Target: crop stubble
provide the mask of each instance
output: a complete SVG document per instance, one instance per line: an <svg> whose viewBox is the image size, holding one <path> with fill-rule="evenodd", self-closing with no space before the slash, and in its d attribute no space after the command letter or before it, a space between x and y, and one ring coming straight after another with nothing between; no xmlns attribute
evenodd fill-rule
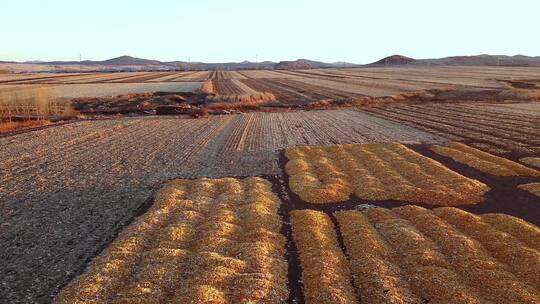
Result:
<svg viewBox="0 0 540 304"><path fill-rule="evenodd" d="M540 118L533 114L511 114L501 111L496 108L478 108L464 103L442 104L436 104L410 105L401 105L384 108L374 108L362 110L362 112L367 113L386 119L392 120L442 136L454 141L465 141L471 145L481 149L485 149L498 154L512 152L526 154L537 153L540 148Z"/></svg>

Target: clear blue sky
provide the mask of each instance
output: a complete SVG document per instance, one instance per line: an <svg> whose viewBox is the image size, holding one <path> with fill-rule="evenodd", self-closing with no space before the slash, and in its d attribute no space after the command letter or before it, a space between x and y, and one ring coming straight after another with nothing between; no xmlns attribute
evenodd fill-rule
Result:
<svg viewBox="0 0 540 304"><path fill-rule="evenodd" d="M512 54L540 55L540 43L538 39L540 27L540 0L495 1L471 0L408 0L352 0L348 1L284 0L263 1L249 0L146 1L110 0L3 0L1 4L0 31L0 60L78 60L79 53L83 53L83 59L102 60L126 54L143 58L163 60L186 60L212 62L254 60L257 53L260 61L305 58L330 62L339 61L367 63L392 54L401 54L417 58L432 58L452 55L495 54Z"/></svg>

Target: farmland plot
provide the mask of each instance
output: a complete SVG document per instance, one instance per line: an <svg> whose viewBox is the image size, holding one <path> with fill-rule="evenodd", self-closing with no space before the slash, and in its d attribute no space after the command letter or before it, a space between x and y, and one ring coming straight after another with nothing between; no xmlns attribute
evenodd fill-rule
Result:
<svg viewBox="0 0 540 304"><path fill-rule="evenodd" d="M162 82L160 83L155 82L151 83L100 83L56 85L50 87L50 94L52 97L65 98L90 97L103 97L128 94L133 93L139 93L159 91L166 92L192 92L197 90L201 86L201 82Z"/></svg>
<svg viewBox="0 0 540 304"><path fill-rule="evenodd" d="M485 110L489 111L489 110L500 113L517 114L524 114L540 116L540 102L532 102L528 103L522 103L500 104L485 104L471 105L470 108L476 108L480 111Z"/></svg>
<svg viewBox="0 0 540 304"><path fill-rule="evenodd" d="M423 81L416 81L397 79L380 79L364 77L355 77L345 74L331 74L330 72L312 71L303 71L299 72L286 72L292 75L299 76L296 80L310 83L325 87L334 88L339 88L343 91L349 92L353 92L360 95L377 97L378 96L386 96L418 91L429 89L449 89L456 88L456 85L446 84L441 84L433 82Z"/></svg>
<svg viewBox="0 0 540 304"><path fill-rule="evenodd" d="M40 79L47 79L47 80L56 78L61 79L67 77L79 76L83 76L87 74L67 73L53 73L49 74L45 73L41 73L37 74L12 74L0 75L0 83L22 82L26 81L30 81Z"/></svg>
<svg viewBox="0 0 540 304"><path fill-rule="evenodd" d="M0 221L3 225L0 244L3 249L0 273L2 280L2 298L20 300L28 297L33 302L45 302L83 266L86 260L98 253L105 244L109 243L114 234L147 204L153 190L166 180L181 178L276 175L280 173L279 149L292 146L375 141L393 141L413 143L445 143L444 139L415 129L349 110L269 113L254 113L242 115L216 116L206 119L184 119L165 117L127 118L78 122L8 137L0 138L0 206Z"/></svg>
<svg viewBox="0 0 540 304"><path fill-rule="evenodd" d="M183 73L176 78L169 79L166 81L188 81L186 82L195 81L205 81L209 79L210 77L211 72L207 71L193 71L195 72L191 72Z"/></svg>
<svg viewBox="0 0 540 304"><path fill-rule="evenodd" d="M447 104L401 105L395 107L366 109L362 111L379 117L396 121L457 141L465 141L475 147L497 153L517 152L527 154L540 152L540 116L532 114L522 114L502 112L494 108L481 108L464 104Z"/></svg>

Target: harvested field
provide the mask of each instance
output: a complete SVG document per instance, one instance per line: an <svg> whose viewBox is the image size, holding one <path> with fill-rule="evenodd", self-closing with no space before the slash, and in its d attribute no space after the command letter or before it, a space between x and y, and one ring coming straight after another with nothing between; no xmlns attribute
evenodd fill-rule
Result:
<svg viewBox="0 0 540 304"><path fill-rule="evenodd" d="M153 96L159 105L176 104L194 106L236 102L232 98L212 103L212 97L245 96L268 91L278 98L255 112L218 116L231 111L217 109L207 118L162 117L99 118L0 136L0 259L0 302L17 303L71 303L226 302L303 303L538 303L540 284L538 277L540 206L536 193L540 178L531 167L540 152L539 118L534 103L503 102L494 92L506 92L540 78L539 69L515 68L380 68L295 71L218 71L115 73L1 76L11 82L0 85L0 90L44 85L71 95L75 93L117 95L118 88L167 91L177 86L197 93L136 95L146 113L150 102L143 96ZM496 103L462 101L456 92L467 89L484 99L494 95ZM378 108L296 111L291 109L311 109L338 106L359 107L364 105ZM411 92L421 89L435 90L386 98L368 97ZM197 91L202 81L213 84L209 95ZM453 150L445 157L431 149ZM136 99L119 97L128 107ZM460 209L436 207L442 205L458 205Z"/></svg>
<svg viewBox="0 0 540 304"><path fill-rule="evenodd" d="M247 70L245 71L239 71L238 73L249 79L255 78L283 78L283 75L277 71L267 70Z"/></svg>
<svg viewBox="0 0 540 304"><path fill-rule="evenodd" d="M467 178L447 168L435 161L419 154L400 144L352 144L323 147L301 147L289 149L285 154L289 161L286 166L286 171L289 176L289 187L303 200L310 203L320 204L335 203L347 201L353 193L359 198L369 200L395 200L429 204L441 206L451 206L475 204L484 200L483 196L490 188L479 181Z"/></svg>
<svg viewBox="0 0 540 304"><path fill-rule="evenodd" d="M272 93L281 104L302 104L321 101L354 99L360 97L383 97L398 96L402 94L417 94L426 90L448 90L466 98L471 94L475 96L483 94L497 94L515 89L510 84L517 82L525 82L540 78L540 68L523 70L504 67L496 68L459 68L383 68L335 69L284 71L200 71L178 72L130 72L100 73L30 74L1 76L0 83L13 84L61 84L136 83L187 82L202 82L212 79L215 83L216 93L222 95L233 95L263 93ZM527 114L524 109L514 106L504 106L504 110ZM507 96L525 96L529 93L523 92Z"/></svg>
<svg viewBox="0 0 540 304"><path fill-rule="evenodd" d="M288 298L287 279L287 264L283 257L285 249L285 237L279 233L283 223L277 212L280 207L280 199L271 192L271 184L263 179L250 177L245 179L223 179L175 180L169 183L157 194L155 203L147 212L123 230L116 240L95 259L84 273L63 289L57 299L57 303L93 302L108 303L112 302L127 303L256 303L282 303Z"/></svg>
<svg viewBox="0 0 540 304"><path fill-rule="evenodd" d="M23 90L39 87L49 88L49 92L52 97L63 98L92 97L101 97L138 93L159 91L172 92L188 92L195 91L201 86L201 82L169 82L157 83L112 83L78 84L66 84L50 85L36 84L12 85L0 86L0 90L4 89L15 88Z"/></svg>
<svg viewBox="0 0 540 304"><path fill-rule="evenodd" d="M234 79L212 79L212 83L214 88L215 93L219 95L251 95L256 94L261 92L255 90L242 82L238 79Z"/></svg>
<svg viewBox="0 0 540 304"><path fill-rule="evenodd" d="M211 72L207 71L196 71L192 72L189 72L180 74L179 77L175 78L168 79L167 81L171 81L173 82L178 81L183 82L181 81L194 82L192 81L198 82L202 82L207 80L210 79Z"/></svg>
<svg viewBox="0 0 540 304"><path fill-rule="evenodd" d="M478 110L493 110L497 112L505 112L511 114L524 114L529 115L534 114L532 115L540 116L540 102L532 102L528 103L524 102L524 103L499 104L484 104L472 105L473 108L478 108Z"/></svg>
<svg viewBox="0 0 540 304"><path fill-rule="evenodd" d="M105 83L116 82L125 83L166 82L198 82L207 80L211 73L207 71L193 71L191 72L126 72L104 73L64 73L46 74L42 73L38 74L13 74L0 76L0 83L7 84L68 84ZM236 79L245 78L242 75L229 72L233 75L226 79Z"/></svg>
<svg viewBox="0 0 540 304"><path fill-rule="evenodd" d="M468 103L454 103L450 104L438 103L430 103L426 104L411 104L397 105L392 107L363 109L362 111L379 117L403 123L447 138L451 140L465 142L474 147L498 154L513 152L525 155L540 152L540 116L532 114L510 114L499 110L495 107L489 108L484 107L480 108Z"/></svg>
<svg viewBox="0 0 540 304"><path fill-rule="evenodd" d="M453 142L443 146L435 146L431 149L439 154L453 159L483 172L499 176L540 176L540 171L526 167L516 162L500 157L491 154L468 146L457 142Z"/></svg>
<svg viewBox="0 0 540 304"><path fill-rule="evenodd" d="M7 83L19 81L42 79L49 79L58 78L60 79L65 77L82 76L86 74L68 73L40 73L38 74L4 74L0 75L0 83Z"/></svg>
<svg viewBox="0 0 540 304"><path fill-rule="evenodd" d="M535 303L540 302L538 268L540 257L537 251L540 232L536 226L504 214L489 214L478 216L459 209L446 207L429 210L416 206L405 206L392 209L374 208L363 211L342 211L334 213L342 236L346 254L350 257L350 271L354 274L353 281L357 288L362 303L443 303L482 303L488 301L494 303ZM311 237L306 243L317 243L317 238ZM308 211L299 211L302 217L308 217ZM342 303L358 303L344 300ZM312 262L311 267L319 266ZM320 303L315 301L305 303Z"/></svg>
<svg viewBox="0 0 540 304"><path fill-rule="evenodd" d="M445 143L444 139L415 129L350 110L268 113L253 113L242 115L214 116L207 119L185 119L170 117L125 118L77 122L7 137L0 137L0 164L4 170L0 170L0 222L2 226L0 244L2 248L0 270L2 292L0 298L12 302L32 302L47 303L56 292L111 240L117 232L147 205L154 189L170 178L184 178L277 175L281 173L279 149L302 145L322 145L339 143L366 142Z"/></svg>
<svg viewBox="0 0 540 304"><path fill-rule="evenodd" d="M532 183L520 185L519 184L518 188L525 190L539 197L540 197L540 182L538 183Z"/></svg>

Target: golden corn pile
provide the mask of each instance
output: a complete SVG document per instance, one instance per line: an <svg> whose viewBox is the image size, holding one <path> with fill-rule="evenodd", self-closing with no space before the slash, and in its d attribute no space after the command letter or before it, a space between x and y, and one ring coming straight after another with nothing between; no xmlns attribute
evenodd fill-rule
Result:
<svg viewBox="0 0 540 304"><path fill-rule="evenodd" d="M325 213L312 210L296 210L291 212L291 221L293 229L293 236L298 248L302 271L302 276L304 292L304 296L306 303L356 303L357 299L354 288L351 284L351 275L347 261L338 243L335 228L331 220Z"/></svg>
<svg viewBox="0 0 540 304"><path fill-rule="evenodd" d="M540 157L525 157L520 159L521 162L534 167L540 168Z"/></svg>
<svg viewBox="0 0 540 304"><path fill-rule="evenodd" d="M432 147L433 151L443 156L449 157L459 162L483 172L498 176L540 176L540 171L524 166L516 162L500 157L491 154L468 146L464 144L456 142L452 142L444 146L436 146Z"/></svg>
<svg viewBox="0 0 540 304"><path fill-rule="evenodd" d="M540 197L540 183L538 182L536 183L531 183L519 185L518 188L525 190L535 195Z"/></svg>
<svg viewBox="0 0 540 304"><path fill-rule="evenodd" d="M333 203L348 200L351 194L356 194L359 198L369 200L399 200L417 203L424 203L442 206L452 206L474 204L483 201L483 195L489 190L488 186L476 180L465 177L447 168L438 162L417 153L401 144L344 144L346 145L300 147L287 150L285 155L289 160L286 166L286 171L289 176L289 186L302 200L312 203Z"/></svg>
<svg viewBox="0 0 540 304"><path fill-rule="evenodd" d="M540 303L540 228L519 219L505 214L487 214L478 216L456 208L446 207L430 210L411 205L392 209L374 208L363 211L341 211L334 213L342 235L346 254L350 260L340 251L334 226L329 216L322 212L309 210L293 211L291 218L294 238L297 243L303 272L304 288L306 303L447 303Z"/></svg>
<svg viewBox="0 0 540 304"><path fill-rule="evenodd" d="M284 256L286 238L280 233L282 218L276 214L281 202L271 191L271 184L262 178L251 177L244 179L225 178L221 179L178 180L171 181L158 193L154 205L147 212L126 228L106 250L92 261L86 271L61 291L56 300L57 303L277 303L282 303L288 298L287 277L288 266Z"/></svg>

